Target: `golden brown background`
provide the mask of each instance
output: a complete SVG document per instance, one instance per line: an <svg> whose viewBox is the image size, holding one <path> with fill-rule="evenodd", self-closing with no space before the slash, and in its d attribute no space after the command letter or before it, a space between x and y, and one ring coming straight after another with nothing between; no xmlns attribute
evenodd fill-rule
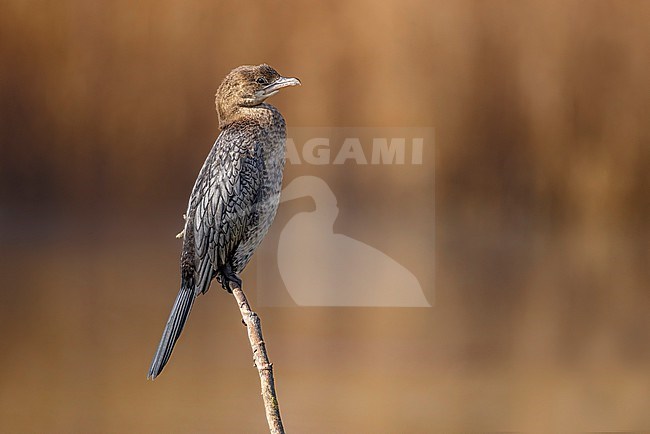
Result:
<svg viewBox="0 0 650 434"><path fill-rule="evenodd" d="M280 1L241 4L210 1L7 1L0 4L0 327L0 432L265 432L257 378L237 309L225 293L215 288L198 302L170 365L157 382L145 382L145 374L177 288L180 220L192 182L217 132L212 96L222 77L238 64L268 62L283 73L300 77L304 85L273 98L291 126L433 126L436 130L435 306L430 309L259 308L277 377L279 398L288 433L417 433L452 431L584 431L650 429L650 369L650 194L650 56L650 1L396 1L328 3ZM430 255L434 245L420 242L407 225L395 226L396 248L414 256ZM383 194L351 170L342 181L367 195ZM408 171L401 171L392 188L408 185ZM298 169L287 167L287 180Z"/></svg>

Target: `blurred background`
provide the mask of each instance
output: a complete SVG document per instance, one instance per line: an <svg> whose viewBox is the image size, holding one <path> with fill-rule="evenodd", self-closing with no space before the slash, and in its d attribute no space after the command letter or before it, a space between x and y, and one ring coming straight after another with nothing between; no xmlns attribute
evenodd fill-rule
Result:
<svg viewBox="0 0 650 434"><path fill-rule="evenodd" d="M266 428L256 372L239 314L230 296L215 287L197 303L169 366L155 383L144 377L177 290L180 242L175 239L195 176L218 132L213 100L218 83L235 65L267 62L284 74L301 78L303 86L273 97L290 126L435 127L435 240L410 230L407 215L391 202L378 215L395 223L386 238L408 257L435 259L435 299L429 309L259 307L288 433L419 433L453 431L597 431L650 429L650 248L650 80L650 3L643 1L372 1L325 4L292 1L245 4L208 1L8 1L0 3L0 324L4 343L0 356L0 432L264 432ZM339 180L353 195L377 198L410 188L434 189L432 163L428 182L414 186L408 171L390 172L388 192L379 191L352 167ZM310 166L288 166L284 182L310 171ZM253 300L256 289L254 268L243 273ZM373 227L375 219L367 219L358 231ZM280 209L279 222L289 219L287 208Z"/></svg>

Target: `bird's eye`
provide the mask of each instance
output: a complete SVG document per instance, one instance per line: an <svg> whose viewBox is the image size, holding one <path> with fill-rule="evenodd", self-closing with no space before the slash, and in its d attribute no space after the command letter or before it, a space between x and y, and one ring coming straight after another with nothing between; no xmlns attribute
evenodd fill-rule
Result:
<svg viewBox="0 0 650 434"><path fill-rule="evenodd" d="M266 79L264 77L261 77L257 78L256 82L260 84L266 84L268 83Z"/></svg>

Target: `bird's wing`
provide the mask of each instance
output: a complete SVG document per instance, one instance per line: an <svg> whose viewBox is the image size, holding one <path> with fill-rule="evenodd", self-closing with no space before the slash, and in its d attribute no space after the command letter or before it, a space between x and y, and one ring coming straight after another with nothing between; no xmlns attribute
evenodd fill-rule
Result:
<svg viewBox="0 0 650 434"><path fill-rule="evenodd" d="M248 225L255 214L256 199L259 193L260 181L263 169L263 160L260 154L261 150L254 138L237 129L225 129L218 137L199 174L190 199L190 210L195 211L189 214L194 246L196 294L207 291L211 279L216 268L227 263L244 236Z"/></svg>
<svg viewBox="0 0 650 434"><path fill-rule="evenodd" d="M226 130L218 137L203 166L195 183L190 199L184 232L184 241L181 265L183 269L181 288L171 312L149 372L148 377L153 379L160 373L167 362L184 326L196 297L208 289L216 268L224 264L232 255L245 233L245 228L254 216L261 176L263 172L263 161L260 154L261 148L252 137Z"/></svg>

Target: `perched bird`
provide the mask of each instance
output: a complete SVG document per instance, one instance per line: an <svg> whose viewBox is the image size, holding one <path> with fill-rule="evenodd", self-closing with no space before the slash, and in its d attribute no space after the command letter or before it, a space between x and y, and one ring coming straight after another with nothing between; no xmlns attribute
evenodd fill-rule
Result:
<svg viewBox="0 0 650 434"><path fill-rule="evenodd" d="M275 216L279 201L285 157L286 128L284 119L276 108L264 101L284 87L299 85L299 79L282 77L270 66L263 64L256 66L240 66L229 73L218 88L215 101L221 131L196 179L185 216L185 226L179 237L183 238L181 258L181 286L148 373L148 378L154 379L164 368L179 337L197 296L206 292L214 278L229 292L241 283L239 276L267 232Z"/></svg>

